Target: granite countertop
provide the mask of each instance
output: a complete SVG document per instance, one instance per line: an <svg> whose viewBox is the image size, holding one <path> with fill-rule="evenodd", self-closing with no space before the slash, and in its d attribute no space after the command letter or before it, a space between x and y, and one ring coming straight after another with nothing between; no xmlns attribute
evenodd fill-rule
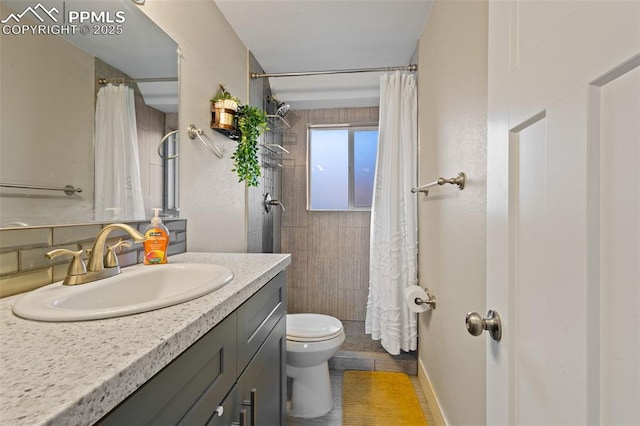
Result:
<svg viewBox="0 0 640 426"><path fill-rule="evenodd" d="M234 279L224 287L208 295L177 305L136 315L93 321L54 323L32 321L19 318L11 312L11 308L21 295L0 299L0 425L30 425L49 424L90 425L98 420L169 363L291 263L290 254L246 254L186 253L169 257L170 263L213 263L229 267L234 272Z"/></svg>

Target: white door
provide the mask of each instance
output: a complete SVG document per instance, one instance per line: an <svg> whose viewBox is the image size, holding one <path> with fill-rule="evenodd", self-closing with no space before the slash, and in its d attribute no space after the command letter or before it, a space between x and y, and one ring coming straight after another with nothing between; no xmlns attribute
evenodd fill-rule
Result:
<svg viewBox="0 0 640 426"><path fill-rule="evenodd" d="M640 5L640 1L527 1L491 1L489 16L489 82L487 212L487 308L498 312L503 322L501 341L489 340L487 351L487 424L525 424L640 424Z"/></svg>

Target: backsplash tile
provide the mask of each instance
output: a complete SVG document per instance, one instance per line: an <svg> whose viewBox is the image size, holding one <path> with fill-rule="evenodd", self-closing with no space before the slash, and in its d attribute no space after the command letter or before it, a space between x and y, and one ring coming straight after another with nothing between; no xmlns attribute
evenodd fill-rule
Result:
<svg viewBox="0 0 640 426"><path fill-rule="evenodd" d="M18 254L17 250L12 252L4 253L0 254L0 274L8 274L13 273L18 271Z"/></svg>
<svg viewBox="0 0 640 426"><path fill-rule="evenodd" d="M26 271L36 269L49 267L53 264L68 263L70 258L69 256L59 256L51 261L45 257L46 253L52 250L52 247L47 247L45 248L40 248L21 250L18 251L19 255L19 269L22 271ZM78 244L73 245L55 246L58 248L77 251L80 248Z"/></svg>
<svg viewBox="0 0 640 426"><path fill-rule="evenodd" d="M24 272L19 274L15 274L4 277L0 277L0 297L4 297L32 290L52 282L52 268L48 268L46 269L41 269L29 272Z"/></svg>
<svg viewBox="0 0 640 426"><path fill-rule="evenodd" d="M0 232L0 250L2 250L26 247L42 247L51 245L51 228L34 228L32 229L7 229Z"/></svg>
<svg viewBox="0 0 640 426"><path fill-rule="evenodd" d="M102 228L100 224L89 224L91 225L68 226L56 227L52 228L53 237L53 241L52 245L56 246L59 245L68 244L73 242L92 241Z"/></svg>
<svg viewBox="0 0 640 426"><path fill-rule="evenodd" d="M65 277L71 257L64 256L51 260L45 258L44 254L54 249L63 248L71 250L88 249L92 247L94 239L102 228L101 224L89 224L85 225L71 225L17 229L0 229L0 298L28 291L61 280ZM164 222L171 231L169 254L178 254L186 251L186 219L165 219ZM121 248L118 252L119 264L123 267L141 263L143 258L143 244L135 244L130 248ZM108 244L113 244L122 239L129 239L129 234L116 228L109 235ZM131 226L141 230L149 224L147 220L138 222L128 222Z"/></svg>

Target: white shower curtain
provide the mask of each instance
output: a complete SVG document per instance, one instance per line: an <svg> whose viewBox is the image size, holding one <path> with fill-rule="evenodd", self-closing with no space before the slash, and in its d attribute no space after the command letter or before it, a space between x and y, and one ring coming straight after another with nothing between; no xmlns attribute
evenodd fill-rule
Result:
<svg viewBox="0 0 640 426"><path fill-rule="evenodd" d="M383 347L391 354L397 355L401 351L417 350L417 323L416 314L409 311L402 292L405 287L417 284L417 198L410 190L416 183L417 119L417 94L415 78L410 74L396 72L381 76L378 151L373 202L371 216L369 293L367 306L365 330L375 340L380 340Z"/></svg>
<svg viewBox="0 0 640 426"><path fill-rule="evenodd" d="M140 176L140 169L134 98L133 90L124 84L118 85L108 84L99 90L97 97L95 120L95 211L95 217L99 220L139 220L145 218L145 213Z"/></svg>

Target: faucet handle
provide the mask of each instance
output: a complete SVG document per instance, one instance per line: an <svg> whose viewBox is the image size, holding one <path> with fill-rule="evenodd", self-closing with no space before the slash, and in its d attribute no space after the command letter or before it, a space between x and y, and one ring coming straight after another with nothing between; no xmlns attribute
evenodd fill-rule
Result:
<svg viewBox="0 0 640 426"><path fill-rule="evenodd" d="M104 258L104 268L113 268L119 266L117 257L114 251L120 247L131 247L134 243L130 240L122 240L112 246L107 245L107 252Z"/></svg>
<svg viewBox="0 0 640 426"><path fill-rule="evenodd" d="M58 256L63 255L72 255L73 257L68 269L67 274L68 276L72 276L83 275L87 272L85 264L82 258L83 250L74 251L66 249L55 249L46 253L45 257L49 259L53 259Z"/></svg>

